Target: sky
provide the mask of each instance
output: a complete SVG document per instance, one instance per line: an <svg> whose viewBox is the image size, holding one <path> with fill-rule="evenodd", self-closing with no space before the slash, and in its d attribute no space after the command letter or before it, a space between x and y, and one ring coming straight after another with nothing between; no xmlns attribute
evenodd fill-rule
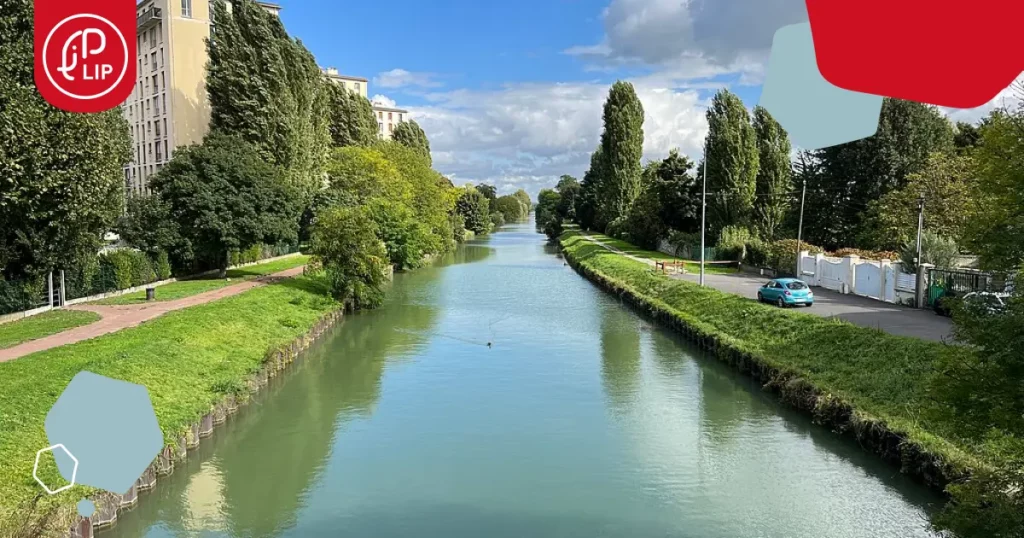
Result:
<svg viewBox="0 0 1024 538"><path fill-rule="evenodd" d="M457 183L496 184L501 195L523 188L534 197L540 189L554 186L562 173L582 177L600 137L602 105L612 82L621 79L633 83L645 109L644 160L662 159L673 147L698 160L707 130L704 107L717 90L726 86L752 108L757 103L774 32L783 25L807 21L803 0L519 0L511 3L474 0L402 0L367 2L336 0L279 0L286 29L308 47L322 66L369 79L370 98L407 109L429 136L435 168ZM974 121L1016 94L1007 91L979 110L944 110L952 119Z"/></svg>

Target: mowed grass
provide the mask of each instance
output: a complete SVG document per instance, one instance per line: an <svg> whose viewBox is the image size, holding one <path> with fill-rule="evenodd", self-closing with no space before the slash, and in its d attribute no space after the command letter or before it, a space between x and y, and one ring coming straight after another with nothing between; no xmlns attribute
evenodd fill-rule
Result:
<svg viewBox="0 0 1024 538"><path fill-rule="evenodd" d="M247 375L257 372L268 349L290 342L310 329L323 315L340 307L317 282L305 276L251 290L219 301L172 312L140 326L90 340L41 352L0 364L0 515L43 491L31 478L36 451L49 446L44 428L45 416L73 376L84 370L146 386L165 439L170 443L228 393L242 389ZM91 491L83 486L76 486L58 495L46 498L46 503L73 504ZM118 409L114 407L93 418L98 436L107 428L117 428ZM43 478L59 484L57 472L51 471Z"/></svg>
<svg viewBox="0 0 1024 538"><path fill-rule="evenodd" d="M192 296L226 287L247 280L253 279L304 265L308 262L309 257L304 255L299 255L273 261L229 270L226 278L210 277L178 281L155 288L157 301L169 301ZM145 291L133 293L96 301L90 304L105 305L128 305L145 303Z"/></svg>
<svg viewBox="0 0 1024 538"><path fill-rule="evenodd" d="M54 310L16 321L0 324L0 349L8 348L26 342L61 332L65 330L89 324L99 320L101 316L91 312L64 310Z"/></svg>
<svg viewBox="0 0 1024 538"><path fill-rule="evenodd" d="M607 245L630 255L655 261L664 261L671 262L680 260L680 258L657 251L646 250L625 241L602 234L588 232L587 235ZM733 262L724 263L711 260L705 260L705 274L733 274L739 271ZM700 262L686 261L685 266L687 272L698 273L700 269Z"/></svg>
<svg viewBox="0 0 1024 538"><path fill-rule="evenodd" d="M634 292L693 326L714 334L735 347L758 357L773 367L803 379L822 393L838 398L852 406L859 419L882 422L958 470L1001 465L1004 452L1011 445L1021 448L1021 439L963 439L952 423L925 412L930 406L941 405L928 394L929 381L936 373L935 365L942 353L971 353L967 348L891 335L880 331L798 312L777 309L752 300L655 273L646 265L611 252L570 231L560 238L566 255L620 287Z"/></svg>

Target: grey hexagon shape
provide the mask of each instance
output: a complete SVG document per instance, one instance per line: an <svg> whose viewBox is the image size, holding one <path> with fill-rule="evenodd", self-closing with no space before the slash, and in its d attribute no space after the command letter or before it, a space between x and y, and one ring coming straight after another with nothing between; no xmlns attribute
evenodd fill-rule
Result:
<svg viewBox="0 0 1024 538"><path fill-rule="evenodd" d="M760 103L788 133L795 144L804 149L813 150L845 143L872 136L877 132L883 97L841 89L828 82L821 74L817 64L810 24L802 23L782 27L775 34L765 82L762 89Z"/></svg>
<svg viewBox="0 0 1024 538"><path fill-rule="evenodd" d="M75 482L120 494L126 493L159 453L165 443L147 391L143 386L84 371L73 378L47 415L45 422L45 430L51 445L63 444L80 461ZM58 459L58 470L68 480L74 469Z"/></svg>

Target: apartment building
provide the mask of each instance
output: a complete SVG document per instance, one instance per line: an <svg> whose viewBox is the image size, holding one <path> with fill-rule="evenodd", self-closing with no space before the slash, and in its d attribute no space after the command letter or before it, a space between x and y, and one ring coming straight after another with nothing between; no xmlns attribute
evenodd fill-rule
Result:
<svg viewBox="0 0 1024 538"><path fill-rule="evenodd" d="M368 96L368 80L364 78L345 75L340 74L336 68L331 67L327 68L321 68L321 72L332 82L339 85L343 88L356 93L365 98Z"/></svg>
<svg viewBox="0 0 1024 538"><path fill-rule="evenodd" d="M136 85L123 107L123 113L129 124L133 141L132 160L124 169L126 189L129 194L148 194L148 179L170 160L176 147L201 141L208 131L210 116L210 107L205 87L207 55L205 40L210 36L211 0L143 0L137 4L138 65ZM268 2L256 2L277 16L281 6Z"/></svg>
<svg viewBox="0 0 1024 538"><path fill-rule="evenodd" d="M374 115L378 118L378 136L386 140L391 140L394 129L398 124L408 120L408 110L385 106L375 102L372 103ZM344 88L354 92L365 98L368 96L368 80L364 78L345 75L339 73L338 69L331 67L320 69L327 79Z"/></svg>

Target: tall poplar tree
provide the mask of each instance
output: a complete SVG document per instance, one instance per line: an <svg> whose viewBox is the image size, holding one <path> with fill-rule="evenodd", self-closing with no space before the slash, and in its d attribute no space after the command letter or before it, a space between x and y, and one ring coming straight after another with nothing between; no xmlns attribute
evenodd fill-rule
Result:
<svg viewBox="0 0 1024 538"><path fill-rule="evenodd" d="M775 240L791 206L792 172L790 160L791 146L787 133L772 117L765 108L757 106L754 110L753 124L756 136L759 159L759 165L756 180L756 198L754 204L753 221L754 227L764 240Z"/></svg>
<svg viewBox="0 0 1024 538"><path fill-rule="evenodd" d="M428 163L432 163L429 140L421 127L414 120L411 120L397 124L391 137L397 142L416 151L427 158Z"/></svg>
<svg viewBox="0 0 1024 538"><path fill-rule="evenodd" d="M726 226L739 224L744 225L749 224L754 204L759 163L757 140L747 109L739 97L724 88L715 95L707 115L709 130L706 150L707 169L708 211L712 236L716 236Z"/></svg>
<svg viewBox="0 0 1024 538"><path fill-rule="evenodd" d="M641 161L644 137L643 130L644 113L642 105L632 85L627 82L617 81L611 88L604 106L604 130L601 137L601 144L604 163L604 173L599 184L599 209L602 221L606 224L618 218L626 215L631 204L641 192Z"/></svg>
<svg viewBox="0 0 1024 538"><path fill-rule="evenodd" d="M374 143L378 138L378 125L370 101L362 96L333 83L325 81L325 87L329 95L330 105L330 132L333 144L338 147L353 146L368 146Z"/></svg>

